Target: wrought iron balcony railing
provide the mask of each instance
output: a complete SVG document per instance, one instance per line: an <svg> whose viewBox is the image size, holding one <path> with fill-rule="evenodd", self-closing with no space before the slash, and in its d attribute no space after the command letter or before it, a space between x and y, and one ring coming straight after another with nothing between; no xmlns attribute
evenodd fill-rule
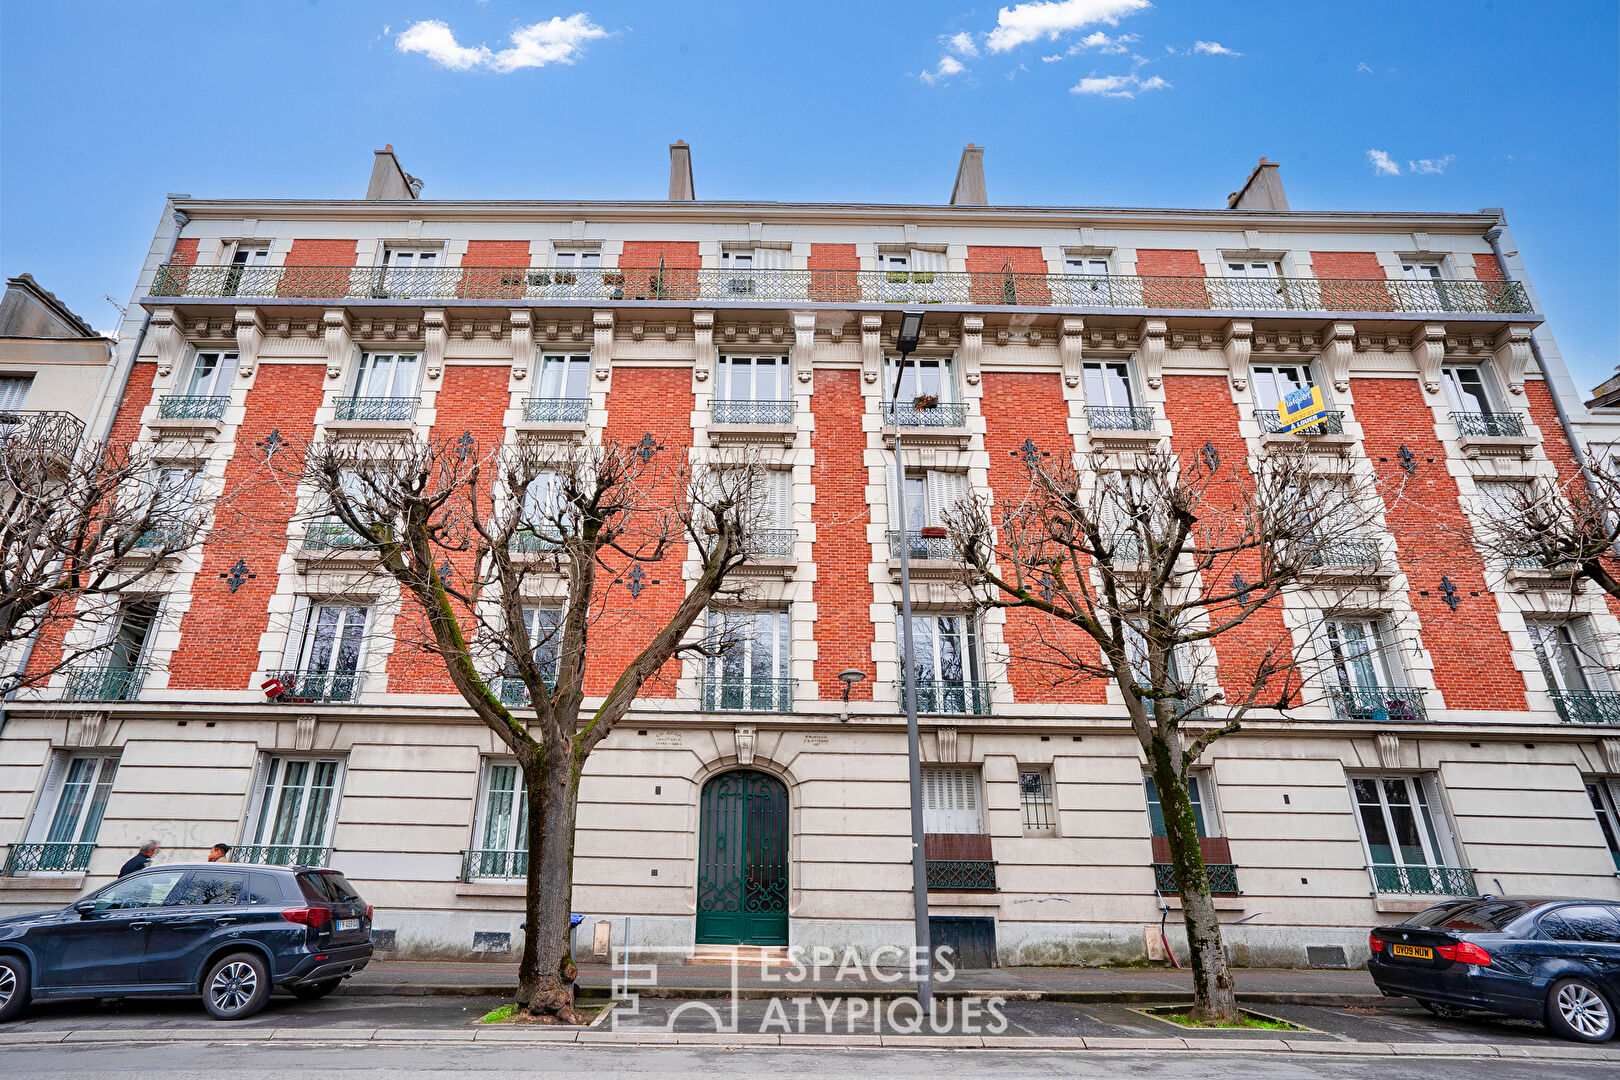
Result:
<svg viewBox="0 0 1620 1080"><path fill-rule="evenodd" d="M127 667L115 665L97 665L71 668L66 674L64 699L74 701L130 701L139 697L149 670L145 665Z"/></svg>
<svg viewBox="0 0 1620 1080"><path fill-rule="evenodd" d="M921 530L909 530L906 534L905 541L908 557L912 559L950 560L960 558L954 541L949 535L929 535ZM902 543L900 530L891 529L886 533L891 559L899 559Z"/></svg>
<svg viewBox="0 0 1620 1080"><path fill-rule="evenodd" d="M241 845L232 848L229 857L232 862L279 866L311 866L324 867L328 865L332 848L328 846L282 844L263 845Z"/></svg>
<svg viewBox="0 0 1620 1080"><path fill-rule="evenodd" d="M1212 696L1206 684L1187 684L1181 687L1183 694L1163 699L1171 708L1178 712L1190 708L1187 716L1200 717L1206 715ZM1150 700L1145 702L1150 710L1154 702Z"/></svg>
<svg viewBox="0 0 1620 1080"><path fill-rule="evenodd" d="M1567 723L1594 725L1620 725L1620 691L1610 690L1564 690L1554 689L1549 691L1560 718Z"/></svg>
<svg viewBox="0 0 1620 1080"><path fill-rule="evenodd" d="M585 423L589 402L588 398L556 398L532 396L524 399L523 419L527 422Z"/></svg>
<svg viewBox="0 0 1620 1080"><path fill-rule="evenodd" d="M504 674L496 677L496 689L498 698L502 704L511 707L528 708L533 704L529 688L522 678L514 674ZM549 690L555 687L556 672L554 668L542 674L544 684Z"/></svg>
<svg viewBox="0 0 1620 1080"><path fill-rule="evenodd" d="M752 557L762 559L782 559L791 557L797 534L795 529L773 529L754 529L745 536L745 546L748 554Z"/></svg>
<svg viewBox="0 0 1620 1080"><path fill-rule="evenodd" d="M961 428L966 425L966 403L940 403L930 406L920 407L911 402L899 402L885 401L883 405L883 423L887 426L920 428L941 427Z"/></svg>
<svg viewBox="0 0 1620 1080"><path fill-rule="evenodd" d="M1205 868L1209 881L1211 893L1215 895L1241 895L1236 875L1236 868L1234 864L1215 863L1206 863ZM1161 894L1174 894L1178 892L1173 863L1155 863L1153 867L1155 875L1155 887Z"/></svg>
<svg viewBox="0 0 1620 1080"><path fill-rule="evenodd" d="M1573 575L1579 568L1579 564L1572 560L1559 561L1549 568L1540 555L1532 553L1508 555L1504 560L1510 569L1525 571L1536 571L1554 576L1567 577Z"/></svg>
<svg viewBox="0 0 1620 1080"><path fill-rule="evenodd" d="M155 524L138 534L130 551L163 551L176 552L191 546L196 530L192 523L180 521L168 521Z"/></svg>
<svg viewBox="0 0 1620 1080"><path fill-rule="evenodd" d="M927 889L934 890L974 891L997 891L995 870L996 862L992 860L954 860L928 859L926 863Z"/></svg>
<svg viewBox="0 0 1620 1080"><path fill-rule="evenodd" d="M49 843L11 844L4 865L4 875L11 875L31 873L78 873L86 870L92 853L96 845L92 843Z"/></svg>
<svg viewBox="0 0 1620 1080"><path fill-rule="evenodd" d="M915 680L918 713L989 716L991 709L991 698L995 683L986 681ZM897 682L901 708L906 709L905 687L903 680Z"/></svg>
<svg viewBox="0 0 1620 1080"><path fill-rule="evenodd" d="M788 678L729 678L703 675L700 679L700 709L705 712L726 711L749 711L788 712L792 710L793 688L794 679Z"/></svg>
<svg viewBox="0 0 1620 1080"><path fill-rule="evenodd" d="M416 397L384 396L341 397L335 404L334 419L339 421L358 422L364 421L377 422L412 422L416 415L420 399Z"/></svg>
<svg viewBox="0 0 1620 1080"><path fill-rule="evenodd" d="M308 525L301 546L307 551L323 551L349 549L361 546L363 542L357 533L340 521L314 521Z"/></svg>
<svg viewBox="0 0 1620 1080"><path fill-rule="evenodd" d="M218 420L222 418L230 400L229 395L205 395L171 394L162 396L159 400L159 418L167 420Z"/></svg>
<svg viewBox="0 0 1620 1080"><path fill-rule="evenodd" d="M1124 431L1151 432L1155 427L1154 409L1147 407L1089 406L1084 407L1091 431Z"/></svg>
<svg viewBox="0 0 1620 1080"><path fill-rule="evenodd" d="M528 526L521 526L511 537L508 543L508 550L514 554L535 554L560 551L563 547L563 542L560 536L545 535Z"/></svg>
<svg viewBox="0 0 1620 1080"><path fill-rule="evenodd" d="M1487 413L1454 411L1449 413L1450 419L1463 437L1499 437L1522 438L1527 434L1522 414L1511 412L1499 412Z"/></svg>
<svg viewBox="0 0 1620 1080"><path fill-rule="evenodd" d="M1438 866L1374 864L1368 866L1376 893L1390 894L1417 894L1467 897L1478 895L1474 879L1474 869Z"/></svg>
<svg viewBox="0 0 1620 1080"><path fill-rule="evenodd" d="M634 268L435 267L416 269L373 267L291 266L238 267L170 264L160 267L151 290L154 297L395 300L428 301L469 300L582 302L655 301L734 303L925 304L959 306L1027 306L1114 310L1190 309L1240 312L1269 311L1522 314L1532 310L1520 283L1503 281L1418 282L1401 279L1226 278L1222 277L1026 274L1003 271L967 272L816 269Z"/></svg>
<svg viewBox="0 0 1620 1080"><path fill-rule="evenodd" d="M1319 422L1297 429L1289 434L1302 436L1339 435L1344 434L1343 420L1345 413L1341 410L1325 410L1322 414ZM1279 434L1283 426L1279 410L1255 410L1254 416L1260 427L1263 434Z"/></svg>
<svg viewBox="0 0 1620 1080"><path fill-rule="evenodd" d="M366 676L366 672L335 670L282 671L276 678L286 687L286 692L275 700L284 703L327 702L353 702L357 697L361 686Z"/></svg>
<svg viewBox="0 0 1620 1080"><path fill-rule="evenodd" d="M527 878L528 852L516 850L486 849L472 849L463 852L463 864L461 880L468 883L477 880L508 880Z"/></svg>
<svg viewBox="0 0 1620 1080"><path fill-rule="evenodd" d="M0 446L10 451L26 449L56 457L71 457L82 439L84 432L84 422L73 414L65 411L36 411L0 410Z"/></svg>
<svg viewBox="0 0 1620 1080"><path fill-rule="evenodd" d="M1317 546L1306 555L1305 562L1312 567L1327 568L1348 568L1377 569L1381 564L1381 549L1377 541L1357 538L1333 538L1314 542Z"/></svg>
<svg viewBox="0 0 1620 1080"><path fill-rule="evenodd" d="M1328 695L1335 717L1341 720L1383 722L1421 722L1427 719L1424 701L1425 690L1406 687L1374 687L1329 687Z"/></svg>
<svg viewBox="0 0 1620 1080"><path fill-rule="evenodd" d="M713 405L713 421L717 424L788 426L793 422L794 403L789 401L714 400Z"/></svg>

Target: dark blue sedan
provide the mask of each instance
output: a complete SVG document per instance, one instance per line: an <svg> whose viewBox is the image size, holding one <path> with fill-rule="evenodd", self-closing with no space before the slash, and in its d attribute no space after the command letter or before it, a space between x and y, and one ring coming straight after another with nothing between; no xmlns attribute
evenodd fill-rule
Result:
<svg viewBox="0 0 1620 1080"><path fill-rule="evenodd" d="M67 909L0 919L0 1022L18 1015L30 1001L147 995L201 995L208 1012L223 1021L247 1018L263 1008L274 985L305 999L323 997L370 961L371 909L341 874L326 869L213 863L150 866L86 895Z"/></svg>
<svg viewBox="0 0 1620 1080"><path fill-rule="evenodd" d="M1488 896L1447 902L1421 911L1402 924L1374 928L1370 935L1370 973L1383 994L1412 997L1441 1017L1477 1010L1537 1019L1558 1035L1587 1042L1604 1042L1615 1036L1620 994L1620 902L1563 898Z"/></svg>

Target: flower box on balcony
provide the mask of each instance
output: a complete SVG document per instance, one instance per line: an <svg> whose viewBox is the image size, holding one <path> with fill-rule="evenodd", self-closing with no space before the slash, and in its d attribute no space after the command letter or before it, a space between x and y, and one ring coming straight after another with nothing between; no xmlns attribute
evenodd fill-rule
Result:
<svg viewBox="0 0 1620 1080"><path fill-rule="evenodd" d="M925 526L920 529L920 535L926 539L943 539L947 537L948 533L947 529L941 526Z"/></svg>

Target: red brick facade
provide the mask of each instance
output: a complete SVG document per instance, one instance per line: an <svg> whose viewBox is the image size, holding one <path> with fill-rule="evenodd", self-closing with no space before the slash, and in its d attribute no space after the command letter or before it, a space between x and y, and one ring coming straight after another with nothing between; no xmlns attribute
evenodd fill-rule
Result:
<svg viewBox="0 0 1620 1080"><path fill-rule="evenodd" d="M864 671L868 677L853 687L851 700L872 700L872 651L873 629L870 614L873 592L868 575L874 551L866 536L871 515L864 495L871 479L864 461L865 436L862 427L863 400L859 372L824 370L815 372L814 433L815 463L810 473L816 492L815 513L817 524L813 553L818 573L815 587L817 656L814 668L821 698L842 696L838 672L852 668Z"/></svg>
<svg viewBox="0 0 1620 1080"><path fill-rule="evenodd" d="M808 260L808 268L812 271L809 289L809 299L821 302L857 302L860 297L860 287L858 278L859 260L854 244L813 244Z"/></svg>
<svg viewBox="0 0 1620 1080"><path fill-rule="evenodd" d="M1050 290L1046 278L1050 268L1040 249L1033 247L968 247L965 268L970 275L970 295L975 303L1050 303Z"/></svg>
<svg viewBox="0 0 1620 1080"><path fill-rule="evenodd" d="M476 298L520 298L526 294L527 275L524 269L530 265L530 246L528 241L471 240L461 260L464 269L460 285L460 295Z"/></svg>
<svg viewBox="0 0 1620 1080"><path fill-rule="evenodd" d="M294 239L283 266L316 268L295 272L284 272L279 291L280 296L340 297L348 295L351 284L351 275L348 271L328 268L352 267L356 264L359 242L355 240Z"/></svg>
<svg viewBox="0 0 1620 1080"><path fill-rule="evenodd" d="M1205 278L1205 268L1196 250L1141 249L1137 251L1136 273L1145 277L1194 278ZM1208 294L1201 282L1180 280L1143 281L1144 300L1151 307L1180 308L1208 308L1210 304Z"/></svg>

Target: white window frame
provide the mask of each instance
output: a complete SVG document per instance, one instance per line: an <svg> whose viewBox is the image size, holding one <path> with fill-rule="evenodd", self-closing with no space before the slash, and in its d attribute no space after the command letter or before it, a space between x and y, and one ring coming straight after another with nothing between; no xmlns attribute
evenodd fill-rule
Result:
<svg viewBox="0 0 1620 1080"><path fill-rule="evenodd" d="M936 392L929 389L930 384L937 388L937 395L940 405L958 402L955 374L954 356L918 356L914 354L907 358L902 383L902 393L907 379L913 387L912 395L899 398L901 404L911 404L917 396ZM894 401L896 367L899 363L899 356L884 355L882 393L884 402L889 403Z"/></svg>
<svg viewBox="0 0 1620 1080"><path fill-rule="evenodd" d="M602 265L602 254L600 246L580 245L554 245L551 254L551 268L565 270L600 269Z"/></svg>
<svg viewBox="0 0 1620 1080"><path fill-rule="evenodd" d="M1064 253L1064 273L1071 275L1092 277L1101 276L1108 276L1113 273L1111 256L1102 255Z"/></svg>
<svg viewBox="0 0 1620 1080"><path fill-rule="evenodd" d="M772 403L792 401L790 356L782 353L723 353L718 357L715 400L726 401ZM774 396L759 396L760 368L771 368L774 372ZM735 385L746 369L747 395L738 395Z"/></svg>
<svg viewBox="0 0 1620 1080"><path fill-rule="evenodd" d="M25 844L58 843L69 844L96 843L107 805L115 785L120 756L116 753L55 750L46 769L46 778L25 832ZM94 771L85 785L86 797L75 815L70 838L51 840L52 835L67 792L67 785L75 763L92 762ZM86 837L86 826L99 798L100 804L94 830Z"/></svg>
<svg viewBox="0 0 1620 1080"><path fill-rule="evenodd" d="M980 629L975 619L964 613L920 613L913 611L913 623L924 622L932 624L928 632L929 655L925 659L932 674L928 681L942 687L983 682L982 662L979 656L980 642ZM957 639L963 670L960 680L942 678L941 641L952 635ZM897 608L896 614L899 651L902 665L910 660L903 655L904 644L903 627L900 622L903 617ZM952 634L946 634L942 628L942 620L951 620L960 624ZM917 627L913 626L913 640L917 637ZM904 679L903 665L899 676Z"/></svg>
<svg viewBox="0 0 1620 1080"><path fill-rule="evenodd" d="M472 848L477 851L506 853L519 852L527 853L527 794L520 765L512 758L485 757L481 764L477 808L475 816ZM494 838L500 840L500 846L491 846L491 803L497 792L493 784L498 775L511 777L511 790L502 789L499 793L510 798L510 804L505 811L507 819L503 827L495 826L500 835ZM482 875L472 872L469 877L504 877L504 875Z"/></svg>
<svg viewBox="0 0 1620 1080"><path fill-rule="evenodd" d="M590 395L591 358L589 354L560 354L542 353L539 364L538 397L550 400L571 400L588 399ZM571 393L575 389L580 393Z"/></svg>
<svg viewBox="0 0 1620 1080"><path fill-rule="evenodd" d="M888 498L889 528L898 530L899 509L898 500L903 489L906 498L907 524L910 529L945 526L945 512L955 509L961 501L971 495L971 486L966 471L933 469L907 469L903 485L898 483L893 461L884 465Z"/></svg>
<svg viewBox="0 0 1620 1080"><path fill-rule="evenodd" d="M331 848L346 776L346 757L339 755L266 754L262 755L255 771L252 807L242 830L242 843L249 846L285 848ZM293 829L293 839L283 842L272 840L279 810L280 796L288 789L287 776L290 765L303 763L308 766L299 785L301 793ZM310 795L314 790L319 767L325 763L333 766L330 794L318 837L308 843L310 819Z"/></svg>
<svg viewBox="0 0 1620 1080"><path fill-rule="evenodd" d="M1223 276L1230 278L1276 279L1283 277L1281 261L1277 259L1242 256L1222 256Z"/></svg>
<svg viewBox="0 0 1620 1080"><path fill-rule="evenodd" d="M1429 772L1415 773L1347 773L1347 787L1365 857L1369 866L1434 867L1462 868L1460 853L1443 800L1437 773ZM1403 785L1416 824L1419 841L1425 863L1406 862L1401 851L1387 787L1388 782ZM1398 861L1382 863L1376 862L1363 816L1363 804L1356 788L1356 781L1373 781L1379 798L1379 805L1392 856Z"/></svg>
<svg viewBox="0 0 1620 1080"><path fill-rule="evenodd" d="M1367 690L1383 688L1403 688L1408 686L1405 667L1393 645L1391 621L1385 615L1370 614L1366 615L1350 615L1322 620L1321 631L1326 648L1322 661L1322 681L1329 690ZM1368 683L1361 678L1365 673L1356 667L1360 664L1371 665L1374 675L1388 681ZM1352 642L1371 642L1365 656L1353 655L1354 649L1346 644ZM1348 637L1342 632L1345 627L1354 627L1363 633L1359 638Z"/></svg>
<svg viewBox="0 0 1620 1080"><path fill-rule="evenodd" d="M791 627L790 612L786 607L746 611L714 607L709 614L710 633L717 636L727 633L727 624L745 620L750 624L735 648L722 655L707 658L709 677L727 682L738 682L748 685L761 678L783 680L791 677ZM770 673L766 676L756 670L757 652L763 647ZM740 676L727 674L727 668L735 664L741 672Z"/></svg>
<svg viewBox="0 0 1620 1080"><path fill-rule="evenodd" d="M926 764L921 767L921 800L923 805L924 829L925 833L962 834L985 834L981 769L975 765L940 765Z"/></svg>
<svg viewBox="0 0 1620 1080"><path fill-rule="evenodd" d="M533 654L543 675L549 672L554 682L560 668L560 649L565 607L559 603L523 604L524 628ZM517 675L514 668L508 668L513 678ZM542 625L546 620L552 620L549 627ZM549 655L542 656L543 651Z"/></svg>
<svg viewBox="0 0 1620 1080"><path fill-rule="evenodd" d="M152 605L152 614L144 629L135 655L127 659L127 665L120 670L134 670L150 663L155 642L163 623L166 597L159 594L139 594L121 597L116 618L107 621L100 633L97 644L97 656L106 661L108 669L114 666L113 657L120 652L120 644L131 609L138 605ZM122 657L117 663L125 663Z"/></svg>
<svg viewBox="0 0 1620 1080"><path fill-rule="evenodd" d="M404 271L435 268L444 265L444 252L441 247L406 243L385 243L381 251L380 264L384 269Z"/></svg>
<svg viewBox="0 0 1620 1080"><path fill-rule="evenodd" d="M1086 404L1091 406L1121 408L1135 408L1141 404L1142 395L1137 383L1135 364L1131 358L1119 359L1103 359L1082 361L1082 374ZM1107 377L1117 369L1123 369L1123 378L1125 401L1113 400L1120 380ZM1094 389L1102 391L1094 395Z"/></svg>
<svg viewBox="0 0 1620 1080"><path fill-rule="evenodd" d="M20 411L37 377L37 373L29 372L0 372L0 413Z"/></svg>
<svg viewBox="0 0 1620 1080"><path fill-rule="evenodd" d="M1604 777L1583 777L1587 793L1592 805L1595 818L1617 873L1620 873L1620 780Z"/></svg>
<svg viewBox="0 0 1620 1080"><path fill-rule="evenodd" d="M1400 260L1402 278L1411 281L1438 285L1450 280L1446 258L1422 257L1402 257Z"/></svg>
<svg viewBox="0 0 1620 1080"><path fill-rule="evenodd" d="M1256 408L1264 410L1278 410L1286 395L1299 389L1318 386L1314 362L1285 363L1265 362L1261 363L1251 363L1249 372L1252 398ZM1269 385L1274 395L1268 399L1261 391L1262 381ZM1291 373L1287 376L1289 388L1283 390L1284 371ZM1325 406L1330 406L1331 402L1324 388L1323 395ZM1302 376L1304 381L1300 384L1298 376Z"/></svg>
<svg viewBox="0 0 1620 1080"><path fill-rule="evenodd" d="M1441 369L1442 381L1447 401L1455 411L1490 416L1504 413L1507 409L1497 388L1490 367L1485 364L1445 363ZM1464 398L1462 389L1463 373L1475 374L1478 378L1480 396L1483 400L1483 408L1478 407L1481 403L1479 399L1472 397Z"/></svg>
<svg viewBox="0 0 1620 1080"><path fill-rule="evenodd" d="M218 349L202 349L194 351L187 367L184 382L184 396L228 396L239 358L238 352ZM212 370L205 372L200 371L206 361L212 363Z"/></svg>
<svg viewBox="0 0 1620 1080"><path fill-rule="evenodd" d="M1052 764L1020 764L1018 768L1019 797L1022 832L1024 836L1045 837L1058 835L1058 813ZM1031 811L1039 807L1046 820L1044 825L1030 822ZM1030 783L1032 779L1036 782L1032 792Z"/></svg>
<svg viewBox="0 0 1620 1080"><path fill-rule="evenodd" d="M268 241L240 240L232 243L226 263L233 269L245 269L267 266L269 262L271 245Z"/></svg>
<svg viewBox="0 0 1620 1080"><path fill-rule="evenodd" d="M1212 769L1204 768L1188 770L1189 792L1193 805L1201 839L1219 837L1223 835ZM1159 804L1161 821L1163 816L1161 799L1152 773L1144 770L1143 775L1143 789L1150 820L1150 835L1157 836L1152 830L1153 807Z"/></svg>
<svg viewBox="0 0 1620 1080"><path fill-rule="evenodd" d="M337 621L331 641L332 648L326 667L319 670L322 675L353 675L357 680L357 691L369 674L367 664L372 629L377 607L372 603L346 603L339 600L300 596L297 600L294 622L283 655L283 670L302 672L314 671L308 665L319 637L319 616L324 609L333 609L338 612ZM333 666L333 662L340 654L351 612L357 610L363 613L353 671Z"/></svg>
<svg viewBox="0 0 1620 1080"><path fill-rule="evenodd" d="M421 354L412 352L361 351L356 367L356 373L350 397L354 399L383 398L414 398L420 396ZM408 391L401 386L401 373L408 368L411 372ZM387 374L381 378L383 385L376 385L385 358L387 362Z"/></svg>
<svg viewBox="0 0 1620 1080"><path fill-rule="evenodd" d="M1527 615L1525 622L1535 656L1550 690L1581 692L1590 691L1606 691L1612 688L1612 683L1589 618L1585 616L1543 619ZM1556 653L1548 656L1546 638L1551 635Z"/></svg>

